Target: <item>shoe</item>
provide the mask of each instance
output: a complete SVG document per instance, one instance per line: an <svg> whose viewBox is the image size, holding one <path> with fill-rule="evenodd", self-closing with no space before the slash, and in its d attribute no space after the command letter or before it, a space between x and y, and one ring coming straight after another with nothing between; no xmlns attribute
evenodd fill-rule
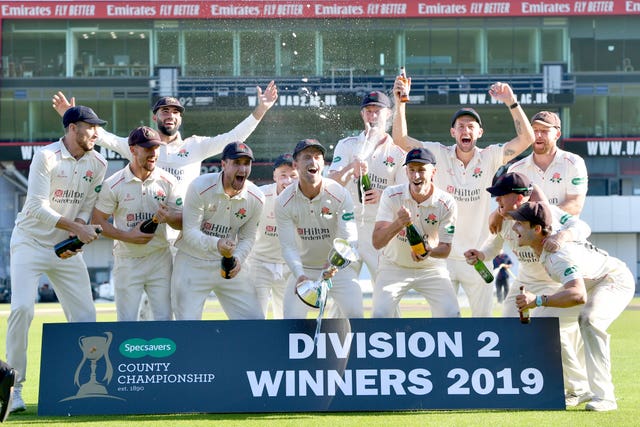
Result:
<svg viewBox="0 0 640 427"><path fill-rule="evenodd" d="M11 368L11 369L3 373L2 379L0 379L0 422L4 422L8 416L10 412L9 410L12 406L13 397L15 381L17 376L15 369Z"/></svg>
<svg viewBox="0 0 640 427"><path fill-rule="evenodd" d="M12 403L10 412L12 413L21 412L26 410L26 406L22 398L21 393L21 388L15 388L13 394L13 401Z"/></svg>
<svg viewBox="0 0 640 427"><path fill-rule="evenodd" d="M615 401L611 400L598 399L596 398L589 402L584 408L588 411L595 411L600 412L617 410L617 404Z"/></svg>
<svg viewBox="0 0 640 427"><path fill-rule="evenodd" d="M582 403L590 401L593 397L591 393L587 392L580 394L572 393L565 395L565 403L566 407L574 407L579 405Z"/></svg>

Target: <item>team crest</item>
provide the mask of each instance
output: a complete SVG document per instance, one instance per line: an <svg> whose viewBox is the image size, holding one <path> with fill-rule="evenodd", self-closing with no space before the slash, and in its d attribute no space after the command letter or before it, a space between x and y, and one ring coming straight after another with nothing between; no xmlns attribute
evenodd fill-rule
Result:
<svg viewBox="0 0 640 427"><path fill-rule="evenodd" d="M326 207L322 207L320 216L321 215L324 218L328 219L332 217L332 213L329 208L329 207L324 206Z"/></svg>
<svg viewBox="0 0 640 427"><path fill-rule="evenodd" d="M84 177L82 178L86 181L90 183L93 181L94 177L94 172L90 170L87 170Z"/></svg>
<svg viewBox="0 0 640 427"><path fill-rule="evenodd" d="M553 174L553 175L550 179L550 181L555 183L559 183L562 181L562 177L561 177L560 173L557 172Z"/></svg>
<svg viewBox="0 0 640 427"><path fill-rule="evenodd" d="M240 219L244 219L246 216L247 212L245 208L240 208L235 214L236 217Z"/></svg>
<svg viewBox="0 0 640 427"><path fill-rule="evenodd" d="M178 157L185 158L189 156L189 152L185 149L183 147L177 154Z"/></svg>
<svg viewBox="0 0 640 427"><path fill-rule="evenodd" d="M432 213L430 213L425 220L428 223L432 225L435 225L438 221L436 216Z"/></svg>
<svg viewBox="0 0 640 427"><path fill-rule="evenodd" d="M394 165L396 164L393 157L389 156L382 162L387 166L390 167L396 166Z"/></svg>
<svg viewBox="0 0 640 427"><path fill-rule="evenodd" d="M481 168L480 167L476 167L473 171L472 176L475 178L477 178L481 177L483 172Z"/></svg>
<svg viewBox="0 0 640 427"><path fill-rule="evenodd" d="M154 196L154 199L158 201L163 202L165 201L167 196L166 195L162 189L158 190Z"/></svg>

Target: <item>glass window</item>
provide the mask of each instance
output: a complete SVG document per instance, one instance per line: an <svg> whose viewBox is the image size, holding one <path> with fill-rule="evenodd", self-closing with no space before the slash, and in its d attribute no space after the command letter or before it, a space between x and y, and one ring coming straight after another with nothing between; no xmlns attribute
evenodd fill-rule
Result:
<svg viewBox="0 0 640 427"><path fill-rule="evenodd" d="M185 75L190 76L202 77L213 76L229 76L233 75L233 35L231 32L215 31L190 31L185 33Z"/></svg>
<svg viewBox="0 0 640 427"><path fill-rule="evenodd" d="M24 31L3 32L2 47L2 68L4 77L44 77L64 76L66 72L65 65L65 33L61 31L53 32L49 31L23 30Z"/></svg>
<svg viewBox="0 0 640 427"><path fill-rule="evenodd" d="M162 66L178 66L180 61L179 52L179 33L176 31L166 31L160 30L156 31L157 51L157 65Z"/></svg>
<svg viewBox="0 0 640 427"><path fill-rule="evenodd" d="M323 34L323 54L325 74L350 72L356 75L395 75L398 71L396 51L396 36L394 32L387 30L376 30L362 31L358 25L357 29L334 29Z"/></svg>
<svg viewBox="0 0 640 427"><path fill-rule="evenodd" d="M543 28L541 32L541 45L540 43L541 59L542 62L560 62L564 61L563 48L563 43L564 35L562 29L552 28Z"/></svg>
<svg viewBox="0 0 640 427"><path fill-rule="evenodd" d="M247 31L240 34L240 73L244 76L271 76L275 75L275 34L268 32L252 32Z"/></svg>
<svg viewBox="0 0 640 427"><path fill-rule="evenodd" d="M74 76L140 76L149 75L149 34L147 30L142 31L124 30L104 30L98 31L92 30L74 32L73 36L76 48L75 57Z"/></svg>
<svg viewBox="0 0 640 427"><path fill-rule="evenodd" d="M283 33L280 38L280 55L281 61L280 65L281 71L281 75L301 76L316 75L315 60L316 33L308 31L292 31Z"/></svg>

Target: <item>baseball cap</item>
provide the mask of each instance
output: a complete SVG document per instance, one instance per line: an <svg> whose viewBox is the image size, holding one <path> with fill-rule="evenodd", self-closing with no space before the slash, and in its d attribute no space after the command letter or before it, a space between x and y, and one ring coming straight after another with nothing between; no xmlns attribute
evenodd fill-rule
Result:
<svg viewBox="0 0 640 427"><path fill-rule="evenodd" d="M310 147L314 147L318 149L322 152L323 156L326 152L326 150L317 139L305 139L298 142L294 148L293 157L294 159L298 153Z"/></svg>
<svg viewBox="0 0 640 427"><path fill-rule="evenodd" d="M435 157L431 151L425 148L416 148L409 151L406 156L406 159L403 165L407 165L407 164L412 162L416 162L435 165L436 161Z"/></svg>
<svg viewBox="0 0 640 427"><path fill-rule="evenodd" d="M477 121L481 128L483 126L482 123L480 116L477 112L477 111L472 108L463 108L459 110L453 115L451 122L451 127L453 128L457 119L458 118L462 116L467 115L472 117Z"/></svg>
<svg viewBox="0 0 640 427"><path fill-rule="evenodd" d="M181 112L179 113L184 113L185 108L183 106L177 98L168 96L164 96L157 100L152 109L152 112L155 114L160 107L168 106L172 106L177 108Z"/></svg>
<svg viewBox="0 0 640 427"><path fill-rule="evenodd" d="M509 172L499 177L491 187L485 189L494 196L503 196L510 193L529 194L532 190L532 185L529 179L525 175L515 172Z"/></svg>
<svg viewBox="0 0 640 427"><path fill-rule="evenodd" d="M361 108L371 105L373 105L385 108L391 108L391 102L388 96L382 92L378 91L372 91L365 95L364 96L361 103Z"/></svg>
<svg viewBox="0 0 640 427"><path fill-rule="evenodd" d="M161 141L159 133L153 129L149 127L145 126L141 126L136 128L129 134L128 141L129 146L137 145L148 148L157 146L166 145L163 141Z"/></svg>
<svg viewBox="0 0 640 427"><path fill-rule="evenodd" d="M533 224L541 225L544 229L549 229L552 224L552 215L550 210L546 203L540 202L526 202L520 206L517 210L508 212L508 215L517 221L527 221Z"/></svg>
<svg viewBox="0 0 640 427"><path fill-rule="evenodd" d="M283 165L285 165L292 166L293 162L293 157L291 153L286 153L277 157L274 162L274 169L275 169Z"/></svg>
<svg viewBox="0 0 640 427"><path fill-rule="evenodd" d="M108 123L107 122L99 118L95 112L91 108L84 106L80 105L69 108L64 114L62 119L65 129L69 124L82 121L91 124L103 126Z"/></svg>
<svg viewBox="0 0 640 427"><path fill-rule="evenodd" d="M559 116L555 113L548 111L540 111L533 116L530 123L538 123L544 125L548 127L555 127L559 129L561 128L561 122Z"/></svg>
<svg viewBox="0 0 640 427"><path fill-rule="evenodd" d="M222 160L229 159L236 159L242 157L248 157L253 161L254 159L252 151L250 147L244 143L240 142L233 142L226 145L223 151L222 156Z"/></svg>

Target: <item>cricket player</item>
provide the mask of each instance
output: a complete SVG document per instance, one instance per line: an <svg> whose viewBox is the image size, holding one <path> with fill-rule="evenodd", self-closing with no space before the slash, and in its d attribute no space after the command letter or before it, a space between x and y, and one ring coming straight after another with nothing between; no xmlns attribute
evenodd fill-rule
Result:
<svg viewBox="0 0 640 427"><path fill-rule="evenodd" d="M333 180L322 176L325 149L316 139L306 139L297 143L293 153L293 165L298 174L298 181L284 190L276 200L275 214L283 256L292 273L284 297L284 318L305 318L309 308L297 296L295 292L296 285L306 280L317 280L326 267L328 255L333 247L333 239L338 238L346 239L353 246L357 245L357 225L354 217L353 204L351 197L345 188ZM348 318L363 318L363 307L362 292L357 279L357 273L352 264L335 273L329 294L336 303L341 314Z"/></svg>
<svg viewBox="0 0 640 427"><path fill-rule="evenodd" d="M159 167L175 176L178 182L178 194L183 198L190 183L201 174L201 163L206 159L219 154L228 143L245 141L253 132L266 113L276 102L278 96L276 84L272 80L263 92L259 86L256 87L257 99L258 103L250 115L229 132L212 137L198 136L194 135L183 139L180 130L182 123L185 108L177 98L169 96L159 98L152 108L152 119L155 123L161 139L166 144L161 147L157 163ZM132 160L127 138L117 136L102 130L96 143L105 148L116 152L129 161ZM75 97L69 102L62 92L58 92L52 99L53 108L61 115L70 107L75 104ZM140 319L151 319L146 297L142 297ZM178 235L178 232L168 228L170 242L174 242ZM168 213L175 216L172 221L180 221L180 210Z"/></svg>
<svg viewBox="0 0 640 427"><path fill-rule="evenodd" d="M206 298L213 289L228 319L263 319L264 315L258 300L255 288L243 266L255 241L258 224L264 204L264 196L257 186L248 181L254 156L249 146L241 142L232 142L224 148L222 156L222 172L205 174L198 177L190 184L184 202L182 231L175 244L177 248L172 277L172 300L176 320L201 320ZM230 274L230 280L220 276L221 257L235 258L236 264Z"/></svg>
<svg viewBox="0 0 640 427"><path fill-rule="evenodd" d="M287 153L275 158L273 175L274 183L259 187L265 198L264 208L263 208L255 243L247 261L249 272L249 280L254 284L263 312L267 313L270 299L271 301L273 319L283 319L283 299L287 281L290 275L290 271L285 262L282 255L275 216L275 201L278 195L287 187L297 180L297 172L293 167L293 154Z"/></svg>
<svg viewBox="0 0 640 427"><path fill-rule="evenodd" d="M436 186L453 195L457 203L458 211L455 236L447 262L453 285L456 293L461 285L467 297L474 317L491 317L493 302L493 288L487 285L474 268L465 261L464 252L470 248L478 248L487 238L489 234L488 222L490 211L490 196L484 189L491 185L494 176L500 167L513 159L531 145L534 139L532 127L510 86L506 83L496 82L490 88L489 93L491 97L505 104L510 112L517 135L505 144L494 144L482 149L476 146L484 131L480 116L473 108L462 108L453 114L450 133L457 143L449 147L437 142L421 142L407 135L406 114L406 104L398 101L401 93L409 93L410 81L399 76L396 80L394 88L394 95L396 99L396 112L394 118L393 132L394 142L407 151L413 148L426 147L435 155L438 167L434 180Z"/></svg>
<svg viewBox="0 0 640 427"><path fill-rule="evenodd" d="M30 166L27 196L23 209L17 216L10 243L10 263L12 298L6 338L7 362L16 369L18 375L15 387L11 412L25 411L26 407L21 395L27 369L27 346L29 329L34 316L34 308L40 276L45 274L49 277L64 311L67 320L71 322L95 322L96 316L88 271L81 254L67 250L59 259L54 252L54 245L73 234L86 244L98 238L97 225L88 223L107 168L107 161L93 149L100 127L106 124L93 110L85 106L76 106L68 110L61 119L66 133L60 140L44 147L35 153Z"/></svg>
<svg viewBox="0 0 640 427"><path fill-rule="evenodd" d="M457 210L453 196L435 187L432 181L436 168L435 156L427 148L416 148L408 151L404 164L409 183L389 187L385 189L382 195L372 238L373 246L378 249L382 249L377 285L374 289L372 317L394 317L399 303L403 296L412 289L423 295L429 303L433 317L460 317L460 311L456 295L453 290L446 265L445 259L449 254L455 230ZM405 234L406 226L412 223L423 237L427 251L426 255L417 254L412 251Z"/></svg>
<svg viewBox="0 0 640 427"><path fill-rule="evenodd" d="M175 219L169 212L181 209L182 200L176 193L177 181L171 174L155 166L160 148L164 144L161 140L158 132L146 126L135 128L129 135L129 144L133 159L128 165L105 180L93 212L93 220L102 227L104 236L114 239L114 263L113 270L117 319L121 321L135 321L138 316L139 303L143 290L149 295L150 305L155 320L171 320L171 288L172 256L167 235L167 222ZM140 230L141 223L153 217L159 225L155 233L146 233ZM181 215L180 221L168 224L177 229L181 229ZM113 216L113 225L108 221Z"/></svg>
<svg viewBox="0 0 640 427"><path fill-rule="evenodd" d="M515 301L522 285L534 293L552 293L562 286L547 274L534 251L529 247L520 247L517 243L517 235L512 228L514 221L508 216L508 212L514 210L529 201L535 191L535 197L540 199L545 197L544 193L530 181L528 177L520 173L508 172L497 179L493 186L486 189L496 199L499 214L504 217L501 227L497 234L490 236L480 249L471 249L465 252L465 257L470 264L475 263L477 259L486 260L492 259L503 247L505 242L516 256L519 262L518 274L504 303L503 317L519 317ZM569 309L531 310L531 317L559 317L566 406L574 406L591 398L583 353L580 347L576 346L575 334L579 335L578 321L579 307ZM565 242L575 240L586 240L590 234L590 227L584 222L568 214L556 206L550 206L553 221L552 226L553 233L545 241L545 247L551 252L557 251Z"/></svg>
<svg viewBox="0 0 640 427"><path fill-rule="evenodd" d="M545 269L551 278L562 284L562 288L551 294L535 294L528 291L516 298L518 309L541 307L543 311L551 307L565 308L576 306L582 306L578 319L584 344L588 380L593 397L584 409L591 411L607 411L616 410L617 406L611 372L610 336L606 331L613 321L622 313L633 297L635 290L635 279L630 271L622 261L593 246L588 242L567 242L556 252L549 252L544 247L544 241L547 237L552 223L552 218L548 205L543 202L528 202L509 214L515 221L513 228L518 238L518 245L531 247L539 258Z"/></svg>
<svg viewBox="0 0 640 427"><path fill-rule="evenodd" d="M335 147L333 159L328 172L328 176L346 187L350 193L355 206L358 225L358 252L370 273L374 287L377 272L379 251L374 248L371 239L382 192L387 187L406 182L406 177L402 167L405 154L393 141L392 137L388 133L392 120L391 101L387 95L379 91L373 91L363 96L360 108L360 115L364 123L364 131L358 135L341 139ZM363 201L359 200L359 178L364 173L368 174L372 188L363 193Z"/></svg>

